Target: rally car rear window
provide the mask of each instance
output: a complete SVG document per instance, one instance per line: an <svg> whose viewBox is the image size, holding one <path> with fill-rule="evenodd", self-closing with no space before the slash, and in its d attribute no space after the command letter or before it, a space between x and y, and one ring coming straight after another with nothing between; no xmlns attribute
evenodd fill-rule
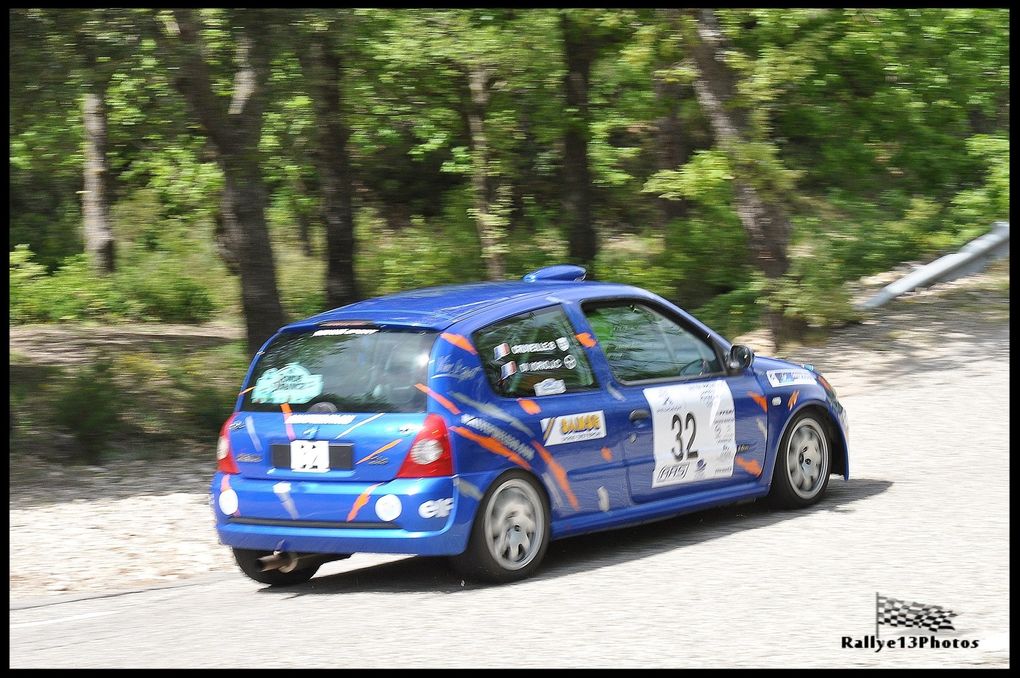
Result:
<svg viewBox="0 0 1020 678"><path fill-rule="evenodd" d="M345 328L341 327L282 334L269 345L259 359L246 388L242 409L250 411L280 411L283 404L293 412L353 412L396 413L425 412L426 396L416 385L426 383L429 357L436 334L432 332L393 331L371 328Z"/></svg>

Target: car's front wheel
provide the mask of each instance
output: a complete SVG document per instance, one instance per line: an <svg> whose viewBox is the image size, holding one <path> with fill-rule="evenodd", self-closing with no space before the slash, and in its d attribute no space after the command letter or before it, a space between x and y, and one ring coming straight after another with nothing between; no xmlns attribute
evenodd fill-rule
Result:
<svg viewBox="0 0 1020 678"><path fill-rule="evenodd" d="M480 502L467 548L463 554L453 557L452 561L456 569L469 578L496 583L503 583L527 578L536 571L545 555L550 537L548 504L544 494L531 475L515 470L502 475L490 488Z"/></svg>
<svg viewBox="0 0 1020 678"><path fill-rule="evenodd" d="M296 568L289 571L278 569L266 571L262 570L263 565L259 558L271 556L274 552L266 551L232 548L234 557L239 567L245 575L257 582L273 586L290 586L306 582L312 578L319 568L319 564L315 564Z"/></svg>
<svg viewBox="0 0 1020 678"><path fill-rule="evenodd" d="M799 415L791 422L779 446L769 499L776 505L786 508L799 508L808 506L818 501L824 493L829 479L832 444L828 426L811 412L806 412Z"/></svg>

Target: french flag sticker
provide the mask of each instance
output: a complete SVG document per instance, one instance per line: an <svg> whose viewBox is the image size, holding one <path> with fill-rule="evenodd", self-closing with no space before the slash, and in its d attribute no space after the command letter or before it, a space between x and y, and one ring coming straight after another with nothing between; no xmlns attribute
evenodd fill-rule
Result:
<svg viewBox="0 0 1020 678"><path fill-rule="evenodd" d="M509 343L502 343L494 348L494 359L499 360L509 355L511 351Z"/></svg>
<svg viewBox="0 0 1020 678"><path fill-rule="evenodd" d="M501 379L506 379L518 372L516 362L511 361L501 366Z"/></svg>

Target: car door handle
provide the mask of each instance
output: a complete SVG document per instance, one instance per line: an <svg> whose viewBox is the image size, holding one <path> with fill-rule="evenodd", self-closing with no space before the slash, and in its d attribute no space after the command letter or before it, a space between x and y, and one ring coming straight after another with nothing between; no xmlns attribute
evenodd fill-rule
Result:
<svg viewBox="0 0 1020 678"><path fill-rule="evenodd" d="M645 409L637 409L630 412L629 416L629 420L632 424L642 420L649 419L651 415L649 411Z"/></svg>

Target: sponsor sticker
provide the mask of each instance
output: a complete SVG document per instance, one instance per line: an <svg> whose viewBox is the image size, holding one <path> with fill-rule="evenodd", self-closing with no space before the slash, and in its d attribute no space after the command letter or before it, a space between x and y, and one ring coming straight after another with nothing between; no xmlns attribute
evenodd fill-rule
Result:
<svg viewBox="0 0 1020 678"><path fill-rule="evenodd" d="M453 497L427 501L419 505L418 513L423 518L444 518L449 516L453 506Z"/></svg>
<svg viewBox="0 0 1020 678"><path fill-rule="evenodd" d="M816 384L816 379L813 373L807 370L801 369L787 369L785 370L772 370L766 372L766 376L770 384L774 387L778 387L808 384Z"/></svg>
<svg viewBox="0 0 1020 678"><path fill-rule="evenodd" d="M548 446L578 442L603 438L606 436L606 425L603 411L594 411L542 419L543 436L544 444Z"/></svg>
<svg viewBox="0 0 1020 678"><path fill-rule="evenodd" d="M577 364L576 358L569 354L563 357L563 366L569 369L574 369Z"/></svg>
<svg viewBox="0 0 1020 678"><path fill-rule="evenodd" d="M549 378L535 384L534 387L535 395L540 396L560 394L566 392L565 382L562 380Z"/></svg>
<svg viewBox="0 0 1020 678"><path fill-rule="evenodd" d="M559 350L566 352L569 348L569 343L566 337L560 337L556 339L556 344Z"/></svg>

